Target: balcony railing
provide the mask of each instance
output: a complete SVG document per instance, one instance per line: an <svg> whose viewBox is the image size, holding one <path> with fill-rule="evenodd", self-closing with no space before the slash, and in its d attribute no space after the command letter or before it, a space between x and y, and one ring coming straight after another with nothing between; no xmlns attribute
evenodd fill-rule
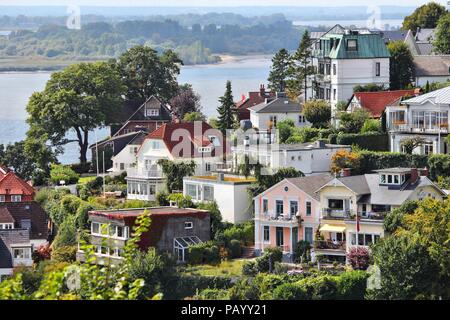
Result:
<svg viewBox="0 0 450 320"><path fill-rule="evenodd" d="M233 167L232 163L216 163L215 166L215 170L213 171L220 172L231 172L233 171Z"/></svg>
<svg viewBox="0 0 450 320"><path fill-rule="evenodd" d="M148 169L144 169L131 168L127 169L127 177L142 178L162 178L163 174L162 170L156 168Z"/></svg>
<svg viewBox="0 0 450 320"><path fill-rule="evenodd" d="M329 208L325 208L323 209L322 210L322 218L340 219L349 218L351 217L352 213L352 211L347 209L340 210Z"/></svg>
<svg viewBox="0 0 450 320"><path fill-rule="evenodd" d="M355 219L355 211L349 210L336 210L328 208L324 208L322 211L322 218L327 219ZM384 219L389 212L377 212L369 211L367 212L358 212L358 216L360 217L360 220L384 220Z"/></svg>
<svg viewBox="0 0 450 320"><path fill-rule="evenodd" d="M268 213L262 213L260 216L261 220L268 221L279 221L284 222L282 221L289 222L297 222L298 220L296 214L292 214L292 215L287 213L281 214L272 213L266 212Z"/></svg>
<svg viewBox="0 0 450 320"><path fill-rule="evenodd" d="M323 240L319 241L314 241L314 247L315 249L332 250L346 250L346 242L344 241L336 241L326 240Z"/></svg>
<svg viewBox="0 0 450 320"><path fill-rule="evenodd" d="M442 124L441 126L427 127L417 127L407 123L401 123L395 124L395 123L389 125L389 130L392 131L401 132L422 133L448 133L449 129L448 124Z"/></svg>

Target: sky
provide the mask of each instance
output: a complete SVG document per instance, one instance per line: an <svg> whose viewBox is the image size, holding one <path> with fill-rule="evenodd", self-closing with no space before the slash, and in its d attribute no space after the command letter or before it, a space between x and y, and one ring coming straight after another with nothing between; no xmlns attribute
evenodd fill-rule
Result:
<svg viewBox="0 0 450 320"><path fill-rule="evenodd" d="M63 5L115 6L203 6L219 6L223 7L228 6L339 6L354 5L362 6L374 4L374 0L316 0L312 2L309 0L162 0L73 0L0 0L0 5ZM375 4L380 5L413 6L418 6L430 1L428 0L377 0ZM435 1L446 6L447 0L435 0Z"/></svg>

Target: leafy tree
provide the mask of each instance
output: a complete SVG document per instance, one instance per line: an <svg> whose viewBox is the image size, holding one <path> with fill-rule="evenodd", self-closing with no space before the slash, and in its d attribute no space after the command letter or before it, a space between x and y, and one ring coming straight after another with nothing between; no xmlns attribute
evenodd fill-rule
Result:
<svg viewBox="0 0 450 320"><path fill-rule="evenodd" d="M413 136L415 137L406 138L401 141L401 147L403 148L404 152L408 154L412 154L414 150L415 149L420 146L424 144L426 141L426 139L420 136Z"/></svg>
<svg viewBox="0 0 450 320"><path fill-rule="evenodd" d="M385 90L384 85L378 85L374 83L369 83L371 84L363 85L358 85L353 88L353 92L377 92Z"/></svg>
<svg viewBox="0 0 450 320"><path fill-rule="evenodd" d="M167 180L166 185L167 183L167 189L170 193L174 190L183 190L183 177L189 176L193 175L195 171L196 165L194 161L186 162L176 162L165 159L161 159L156 163L161 167L164 174Z"/></svg>
<svg viewBox="0 0 450 320"><path fill-rule="evenodd" d="M190 84L179 85L178 94L171 98L169 103L172 108L172 111L178 118L183 119L187 113L201 113L200 95L195 92Z"/></svg>
<svg viewBox="0 0 450 320"><path fill-rule="evenodd" d="M286 178L292 178L304 176L302 172L295 169L291 167L285 168L279 168L278 171L273 174L269 175L261 175L261 168L257 167L255 171L255 175L258 182L258 190L266 190L281 181Z"/></svg>
<svg viewBox="0 0 450 320"><path fill-rule="evenodd" d="M211 237L212 239L216 239L218 234L222 231L223 231L224 226L221 213L219 209L216 201L211 201L213 202L202 202L197 205L197 208L209 211L210 215L211 233Z"/></svg>
<svg viewBox="0 0 450 320"><path fill-rule="evenodd" d="M399 207L394 209L390 212L387 215L384 219L383 224L384 229L386 233L390 234L394 234L399 228L404 226L403 221L403 217L407 214L413 214L416 209L417 209L419 204L418 201L406 201Z"/></svg>
<svg viewBox="0 0 450 320"><path fill-rule="evenodd" d="M185 114L184 113L183 121L186 122L204 121L206 120L206 119L205 115L200 112L190 112Z"/></svg>
<svg viewBox="0 0 450 320"><path fill-rule="evenodd" d="M32 95L27 106L28 117L27 121L30 127L27 133L27 142L30 147L38 141L42 142L49 141L53 146L58 147L65 145L71 142L77 142L80 149L80 163L84 165L87 161L87 151L89 143L89 132L99 126L107 124L109 118L117 112L121 105L121 95L124 89L118 73L109 64L102 62L84 63L72 65L60 72L53 73L44 90ZM74 131L76 135L75 139L71 140L67 138L67 132Z"/></svg>
<svg viewBox="0 0 450 320"><path fill-rule="evenodd" d="M289 95L292 99L297 100L297 98L303 91L304 95L304 101L307 101L307 76L314 74L315 70L311 62L312 54L312 41L310 37L309 32L305 30L298 48L292 56L292 63L289 68L290 78L287 84L287 91Z"/></svg>
<svg viewBox="0 0 450 320"><path fill-rule="evenodd" d="M333 154L331 161L331 166L330 170L334 173L338 174L344 169L349 168L358 171L360 166L360 161L358 153L357 153L353 151L342 150L338 150L335 154Z"/></svg>
<svg viewBox="0 0 450 320"><path fill-rule="evenodd" d="M339 112L343 112L347 110L348 103L345 101L338 101L336 105L336 110Z"/></svg>
<svg viewBox="0 0 450 320"><path fill-rule="evenodd" d="M177 55L171 50L166 50L159 56L157 51L147 46L139 45L130 49L119 57L117 65L123 80L127 88L126 96L128 100L144 101L153 95L165 101L169 101L174 96L174 92L178 92L177 76L179 75L182 62Z"/></svg>
<svg viewBox="0 0 450 320"><path fill-rule="evenodd" d="M278 142L281 143L286 143L287 140L294 134L295 128L295 124L293 120L291 119L286 119L277 123L278 137Z"/></svg>
<svg viewBox="0 0 450 320"><path fill-rule="evenodd" d="M350 263L350 264L354 270L365 270L369 267L370 259L369 251L367 248L363 247L352 247L348 253L347 254L347 258Z"/></svg>
<svg viewBox="0 0 450 320"><path fill-rule="evenodd" d="M307 121L311 123L314 128L324 128L328 127L331 117L331 107L326 101L322 100L311 100L305 102L303 106L303 113Z"/></svg>
<svg viewBox="0 0 450 320"><path fill-rule="evenodd" d="M278 92L284 92L286 87L286 83L289 77L289 70L291 63L291 58L287 50L283 48L276 53L272 59L272 64L268 79L268 88L273 91Z"/></svg>
<svg viewBox="0 0 450 320"><path fill-rule="evenodd" d="M367 120L371 117L370 113L364 109L358 109L350 113L348 112L341 113L339 116L340 122L340 126L341 130L347 133L360 133L362 128Z"/></svg>
<svg viewBox="0 0 450 320"><path fill-rule="evenodd" d="M381 124L379 120L375 119L367 119L361 129L361 133L376 132L381 132Z"/></svg>
<svg viewBox="0 0 450 320"><path fill-rule="evenodd" d="M218 128L224 135L227 129L231 129L236 126L235 119L235 106L231 86L231 82L227 80L226 87L225 95L219 98L220 105L217 109L219 115L218 120Z"/></svg>
<svg viewBox="0 0 450 320"><path fill-rule="evenodd" d="M446 55L450 54L450 12L448 12L441 16L437 25L435 33L435 39L433 43L434 51L439 54L446 54Z"/></svg>
<svg viewBox="0 0 450 320"><path fill-rule="evenodd" d="M34 171L38 168L36 164L26 153L24 149L24 141L20 141L13 144L8 144L6 147L2 144L0 144L0 164L14 170L17 175L26 180L32 179L34 175Z"/></svg>
<svg viewBox="0 0 450 320"><path fill-rule="evenodd" d="M210 118L208 121L208 123L212 128L217 129L219 128L219 123L217 119L215 118Z"/></svg>
<svg viewBox="0 0 450 320"><path fill-rule="evenodd" d="M430 2L427 4L425 4L419 7L409 16L405 17L402 25L402 29L406 31L409 30L416 32L418 28L435 28L437 24L439 19L446 11L445 7L435 2Z"/></svg>
<svg viewBox="0 0 450 320"><path fill-rule="evenodd" d="M66 185L67 184L73 184L77 183L79 179L79 175L68 166L66 165L52 164L51 166L50 179L54 184L59 185L61 181L64 181Z"/></svg>
<svg viewBox="0 0 450 320"><path fill-rule="evenodd" d="M404 89L408 87L413 79L414 72L413 57L411 53L407 44L400 40L391 42L387 46L388 50L390 54L390 90L395 90Z"/></svg>

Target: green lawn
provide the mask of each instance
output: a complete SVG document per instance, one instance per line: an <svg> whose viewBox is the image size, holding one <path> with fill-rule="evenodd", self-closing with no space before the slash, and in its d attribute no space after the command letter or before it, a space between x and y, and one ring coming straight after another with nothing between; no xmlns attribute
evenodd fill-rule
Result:
<svg viewBox="0 0 450 320"><path fill-rule="evenodd" d="M207 265L187 266L183 272L183 273L191 275L214 276L242 276L242 267L245 262L249 260L246 259L234 259L236 260L224 261L217 265Z"/></svg>

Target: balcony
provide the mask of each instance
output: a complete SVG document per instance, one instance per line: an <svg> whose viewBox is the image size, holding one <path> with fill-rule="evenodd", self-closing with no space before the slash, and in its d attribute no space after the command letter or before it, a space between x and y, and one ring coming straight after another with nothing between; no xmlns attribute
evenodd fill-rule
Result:
<svg viewBox="0 0 450 320"><path fill-rule="evenodd" d="M218 172L229 173L233 172L233 166L231 162L227 162L229 163L216 163L215 166L215 170L212 171Z"/></svg>
<svg viewBox="0 0 450 320"><path fill-rule="evenodd" d="M277 214L273 212L265 212L267 213L262 213L259 215L259 219L266 222L282 222L298 224L298 219L297 215L283 214Z"/></svg>
<svg viewBox="0 0 450 320"><path fill-rule="evenodd" d="M447 123L443 124L440 125L442 126L426 127L418 127L414 125L406 123L397 122L389 125L389 131L397 132L412 133L424 133L439 134L437 133L447 134L449 131L448 125Z"/></svg>
<svg viewBox="0 0 450 320"><path fill-rule="evenodd" d="M163 174L162 170L161 170L155 166L156 167L148 168L150 169L145 169L131 168L127 169L127 177L129 178L148 179L150 178L159 179L163 178Z"/></svg>
<svg viewBox="0 0 450 320"><path fill-rule="evenodd" d="M346 241L336 241L326 240L322 240L320 241L314 241L314 248L317 250L325 250L344 251L345 253L346 247Z"/></svg>
<svg viewBox="0 0 450 320"><path fill-rule="evenodd" d="M326 208L322 209L322 218L327 219L347 219L351 217L352 215L352 211L348 209L343 210L339 210L330 208Z"/></svg>

